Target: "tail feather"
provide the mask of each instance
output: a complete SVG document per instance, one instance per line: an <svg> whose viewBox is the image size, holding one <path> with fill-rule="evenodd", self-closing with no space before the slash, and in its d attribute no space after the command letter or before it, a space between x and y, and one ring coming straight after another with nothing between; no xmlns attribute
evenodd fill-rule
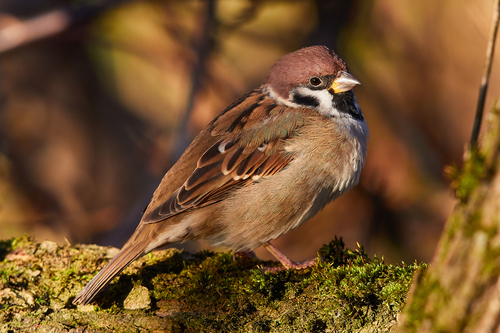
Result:
<svg viewBox="0 0 500 333"><path fill-rule="evenodd" d="M132 246L125 247L96 275L80 292L73 301L73 304L79 304L84 305L89 304L108 283L117 275L130 265L130 263L145 254L144 250L148 242L141 242Z"/></svg>

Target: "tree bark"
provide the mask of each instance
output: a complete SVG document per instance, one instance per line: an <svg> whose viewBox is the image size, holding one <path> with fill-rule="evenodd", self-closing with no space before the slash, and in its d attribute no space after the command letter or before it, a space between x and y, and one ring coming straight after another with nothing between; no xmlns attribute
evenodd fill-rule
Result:
<svg viewBox="0 0 500 333"><path fill-rule="evenodd" d="M402 332L498 332L500 328L500 172L500 122L499 109L491 112L482 147L477 151L466 151L463 170L457 171L451 168L447 171L455 178L453 183L459 202L448 221L429 270L423 274L416 277L398 328Z"/></svg>

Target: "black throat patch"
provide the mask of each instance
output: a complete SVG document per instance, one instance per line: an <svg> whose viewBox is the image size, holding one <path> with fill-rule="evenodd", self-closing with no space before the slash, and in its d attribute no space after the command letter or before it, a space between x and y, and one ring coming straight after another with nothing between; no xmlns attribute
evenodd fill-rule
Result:
<svg viewBox="0 0 500 333"><path fill-rule="evenodd" d="M353 118L360 121L364 119L363 115L361 114L356 106L356 101L353 93L350 89L350 91L333 94L332 102L334 107L340 112L347 113Z"/></svg>

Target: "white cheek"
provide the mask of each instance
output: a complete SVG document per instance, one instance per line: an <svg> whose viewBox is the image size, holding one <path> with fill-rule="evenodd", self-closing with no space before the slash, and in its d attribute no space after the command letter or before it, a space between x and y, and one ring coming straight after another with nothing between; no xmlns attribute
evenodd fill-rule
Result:
<svg viewBox="0 0 500 333"><path fill-rule="evenodd" d="M299 87L294 90L304 96L312 96L316 98L319 102L319 106L315 108L319 113L325 116L332 117L339 117L340 113L337 110L332 104L332 94L325 89L321 90L313 90L303 87ZM292 98L292 96L289 97Z"/></svg>
<svg viewBox="0 0 500 333"><path fill-rule="evenodd" d="M268 87L265 87L263 91L268 94L270 98L286 106L292 107L295 108L300 108L301 106L288 100L281 97L277 94L275 92L271 87L267 86Z"/></svg>

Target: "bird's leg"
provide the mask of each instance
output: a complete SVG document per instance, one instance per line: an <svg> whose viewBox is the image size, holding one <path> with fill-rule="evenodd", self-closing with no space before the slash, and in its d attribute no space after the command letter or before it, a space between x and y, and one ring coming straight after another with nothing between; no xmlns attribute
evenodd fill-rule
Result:
<svg viewBox="0 0 500 333"><path fill-rule="evenodd" d="M268 250L272 255L282 263L283 267L271 268L265 268L266 271L278 271L284 269L303 269L311 266L317 264L317 258L312 259L300 262L295 262L290 259L269 242L265 242L262 246Z"/></svg>

